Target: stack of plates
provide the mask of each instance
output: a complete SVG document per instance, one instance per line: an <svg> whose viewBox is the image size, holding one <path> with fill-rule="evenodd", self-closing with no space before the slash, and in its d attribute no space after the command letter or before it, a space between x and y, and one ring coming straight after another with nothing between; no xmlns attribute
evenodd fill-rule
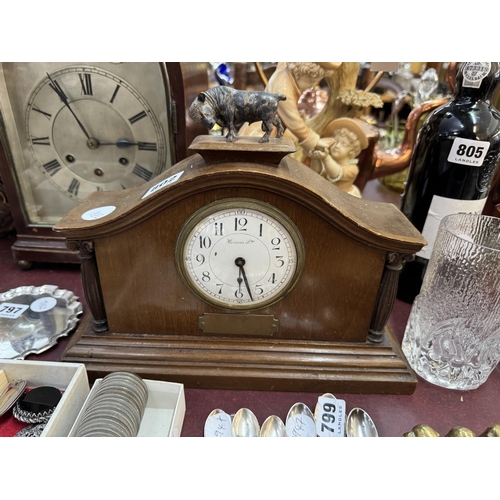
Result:
<svg viewBox="0 0 500 500"><path fill-rule="evenodd" d="M115 372L104 377L92 396L75 430L74 437L133 437L137 436L145 409L148 396L147 386L141 378L134 374L126 372Z"/></svg>

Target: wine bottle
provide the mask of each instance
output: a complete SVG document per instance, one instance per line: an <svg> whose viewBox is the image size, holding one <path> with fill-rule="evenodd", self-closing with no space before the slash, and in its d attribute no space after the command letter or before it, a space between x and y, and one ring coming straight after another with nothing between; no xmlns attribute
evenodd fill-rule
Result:
<svg viewBox="0 0 500 500"><path fill-rule="evenodd" d="M500 112L492 105L491 100L500 81L500 63L468 62L461 63L457 71L455 92L450 100L428 116L421 128L410 163L408 176L400 207L402 212L423 235L428 243L415 257L413 261L407 263L400 275L397 295L399 299L411 303L419 292L431 253L440 220L451 213L466 212L481 213L486 202L491 181L500 157Z"/></svg>

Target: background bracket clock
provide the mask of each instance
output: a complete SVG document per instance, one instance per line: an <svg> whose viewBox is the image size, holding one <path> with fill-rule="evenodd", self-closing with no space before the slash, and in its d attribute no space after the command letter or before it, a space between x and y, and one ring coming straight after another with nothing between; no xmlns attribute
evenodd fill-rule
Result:
<svg viewBox="0 0 500 500"><path fill-rule="evenodd" d="M151 378L182 382L188 387L299 391L325 391L412 394L418 382L386 323L394 304L397 278L403 263L426 243L422 237L394 205L353 198L287 155L296 149L287 139L274 139L262 145L254 138L240 138L228 144L223 137L198 136L189 147L193 154L153 180L127 191L95 192L53 227L81 257L83 286L91 313L83 320L61 359L85 364L92 379L123 368Z"/></svg>
<svg viewBox="0 0 500 500"><path fill-rule="evenodd" d="M79 262L76 253L67 248L63 239L52 231L52 226L92 192L125 189L143 184L187 156L187 146L203 127L185 119L186 105L201 88L206 88L208 78L205 65L193 63L94 63L90 62L44 63L0 63L0 174L13 215L17 238L12 249L15 258L23 268L29 268L34 261L59 262Z"/></svg>

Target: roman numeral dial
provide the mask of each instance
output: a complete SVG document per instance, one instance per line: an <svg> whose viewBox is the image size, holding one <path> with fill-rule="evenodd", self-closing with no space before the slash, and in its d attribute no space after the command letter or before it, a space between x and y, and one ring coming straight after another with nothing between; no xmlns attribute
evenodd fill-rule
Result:
<svg viewBox="0 0 500 500"><path fill-rule="evenodd" d="M92 86L92 75L87 73L83 73L85 74L79 74L80 81L82 89L82 93L85 95L93 95Z"/></svg>
<svg viewBox="0 0 500 500"><path fill-rule="evenodd" d="M146 118L147 115L145 111L141 111L141 112L133 116L129 119L130 124L134 124L140 120L143 120L141 119Z"/></svg>
<svg viewBox="0 0 500 500"><path fill-rule="evenodd" d="M33 145L39 145L50 146L50 141L49 137L31 137L31 141Z"/></svg>
<svg viewBox="0 0 500 500"><path fill-rule="evenodd" d="M39 181L57 189L61 197L73 200L82 200L95 191L128 189L149 181L171 163L164 130L156 114L164 113L161 109L154 110L146 98L123 77L98 67L75 64L46 74L31 93L26 110L26 131L27 143L43 177Z"/></svg>

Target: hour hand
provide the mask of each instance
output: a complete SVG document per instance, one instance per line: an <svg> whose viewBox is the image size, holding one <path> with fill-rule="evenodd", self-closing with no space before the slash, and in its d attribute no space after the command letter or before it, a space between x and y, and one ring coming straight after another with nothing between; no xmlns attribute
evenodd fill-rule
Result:
<svg viewBox="0 0 500 500"><path fill-rule="evenodd" d="M99 145L104 146L108 146L108 145L117 147L120 149L124 149L133 146L140 146L141 144L137 142L133 142L128 140L129 139L121 138L114 142L99 141Z"/></svg>

